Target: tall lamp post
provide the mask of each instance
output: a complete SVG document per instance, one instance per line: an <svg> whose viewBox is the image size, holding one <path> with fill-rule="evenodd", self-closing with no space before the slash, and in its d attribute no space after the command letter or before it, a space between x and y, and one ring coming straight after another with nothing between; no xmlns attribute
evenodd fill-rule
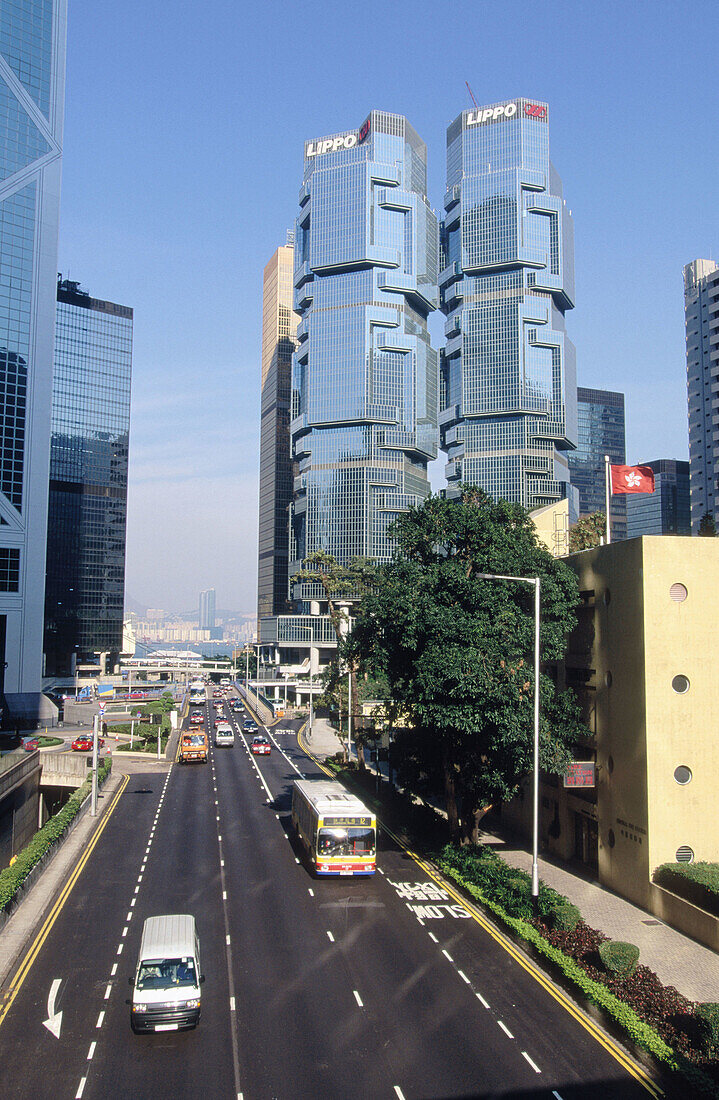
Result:
<svg viewBox="0 0 719 1100"><path fill-rule="evenodd" d="M531 585L534 589L535 618L534 641L534 730L533 753L533 831L532 854L531 892L533 898L538 898L539 892L538 857L539 788L539 650L540 628L540 577L523 577L479 573L475 575L482 579L493 580L512 581Z"/></svg>

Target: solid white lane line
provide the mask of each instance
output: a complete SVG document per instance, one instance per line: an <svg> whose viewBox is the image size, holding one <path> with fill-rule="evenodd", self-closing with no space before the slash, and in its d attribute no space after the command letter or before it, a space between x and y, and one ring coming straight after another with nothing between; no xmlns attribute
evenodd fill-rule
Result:
<svg viewBox="0 0 719 1100"><path fill-rule="evenodd" d="M327 931L327 933L328 937L331 942L335 942L334 939L334 937L331 931Z"/></svg>
<svg viewBox="0 0 719 1100"><path fill-rule="evenodd" d="M92 1059L95 1051L96 1046L96 1042L94 1040L90 1045L87 1057L88 1061Z"/></svg>
<svg viewBox="0 0 719 1100"><path fill-rule="evenodd" d="M486 1001L480 993L476 993L477 998L479 999L483 1006L487 1009L491 1008L490 1007L489 1003Z"/></svg>
<svg viewBox="0 0 719 1100"><path fill-rule="evenodd" d="M511 1040L515 1037L513 1035L502 1021L498 1019L498 1025Z"/></svg>
<svg viewBox="0 0 719 1100"><path fill-rule="evenodd" d="M359 1007L363 1007L363 1003L359 993L358 991L354 990L354 995L356 1000Z"/></svg>
<svg viewBox="0 0 719 1100"><path fill-rule="evenodd" d="M462 970L458 970L458 973L461 978L466 982L464 983L471 984L470 979L466 976Z"/></svg>
<svg viewBox="0 0 719 1100"><path fill-rule="evenodd" d="M111 984L107 984L105 992L104 997L105 1000L110 999L109 998L111 991Z"/></svg>
<svg viewBox="0 0 719 1100"><path fill-rule="evenodd" d="M444 955L448 960L449 961L453 963L454 960L452 958L449 954L445 948L442 952Z"/></svg>
<svg viewBox="0 0 719 1100"><path fill-rule="evenodd" d="M86 1081L86 1077L82 1077L79 1084L78 1089L76 1093L75 1100L80 1100L81 1096L82 1097Z"/></svg>
<svg viewBox="0 0 719 1100"><path fill-rule="evenodd" d="M528 1063L537 1074L541 1074L541 1071L528 1054L524 1051L522 1051L522 1055Z"/></svg>
<svg viewBox="0 0 719 1100"><path fill-rule="evenodd" d="M103 1009L99 1014L96 1026L97 1029L101 1028L104 1020L105 1012Z"/></svg>

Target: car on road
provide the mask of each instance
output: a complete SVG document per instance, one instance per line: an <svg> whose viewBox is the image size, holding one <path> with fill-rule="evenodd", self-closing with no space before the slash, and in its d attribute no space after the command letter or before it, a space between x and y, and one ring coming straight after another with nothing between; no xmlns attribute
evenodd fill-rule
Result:
<svg viewBox="0 0 719 1100"><path fill-rule="evenodd" d="M256 755L267 755L271 753L271 744L266 735L259 735L254 737L250 746L251 752Z"/></svg>
<svg viewBox="0 0 719 1100"><path fill-rule="evenodd" d="M92 751L93 747L93 734L89 733L90 734L81 734L72 742L71 747L72 751L79 751L83 752ZM104 738L98 736L98 748L104 748Z"/></svg>
<svg viewBox="0 0 719 1100"><path fill-rule="evenodd" d="M256 723L250 719L246 719L243 723L243 728L244 732L249 733L253 733L258 731L258 727Z"/></svg>
<svg viewBox="0 0 719 1100"><path fill-rule="evenodd" d="M200 725L204 723L204 716L200 711L196 711L191 714L189 719L190 725Z"/></svg>
<svg viewBox="0 0 719 1100"><path fill-rule="evenodd" d="M243 709L242 704L239 699L232 699L230 705L232 710L237 713L242 712Z"/></svg>
<svg viewBox="0 0 719 1100"><path fill-rule="evenodd" d="M35 736L27 736L22 739L21 745L24 750L30 752L39 749L39 737Z"/></svg>
<svg viewBox="0 0 719 1100"><path fill-rule="evenodd" d="M131 700L140 700L148 698L148 693L143 691L131 691L127 697Z"/></svg>
<svg viewBox="0 0 719 1100"><path fill-rule="evenodd" d="M174 1031L197 1026L201 1013L201 984L205 981L201 968L199 942L194 917L188 914L168 914L145 919L137 965L134 979L130 978L133 994L129 1002L131 1006L131 1026L133 1031Z"/></svg>
<svg viewBox="0 0 719 1100"><path fill-rule="evenodd" d="M228 724L226 718L222 714L215 716L213 724L215 729L221 724Z"/></svg>
<svg viewBox="0 0 719 1100"><path fill-rule="evenodd" d="M231 725L226 722L220 722L215 731L215 745L218 747L233 747L235 742L234 731Z"/></svg>
<svg viewBox="0 0 719 1100"><path fill-rule="evenodd" d="M222 699L213 702L213 705L214 709L218 710L222 710L223 706L223 702Z"/></svg>

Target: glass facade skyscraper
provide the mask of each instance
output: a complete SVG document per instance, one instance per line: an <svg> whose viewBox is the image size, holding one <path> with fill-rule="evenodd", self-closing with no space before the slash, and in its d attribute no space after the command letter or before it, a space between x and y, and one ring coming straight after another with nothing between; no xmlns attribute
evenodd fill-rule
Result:
<svg viewBox="0 0 719 1100"><path fill-rule="evenodd" d="M212 631L215 627L216 609L216 593L214 588L200 592L199 603L199 628Z"/></svg>
<svg viewBox="0 0 719 1100"><path fill-rule="evenodd" d="M294 250L291 243L278 248L264 269L261 368L261 418L260 441L258 569L258 619L288 612L289 511L292 498L293 478L290 441L291 367L298 318L293 309Z"/></svg>
<svg viewBox="0 0 719 1100"><path fill-rule="evenodd" d="M65 677L74 674L76 660L93 659L96 652L108 653L112 664L122 647L133 316L131 308L94 298L67 279L57 283L57 321L53 389L44 645L46 677Z"/></svg>
<svg viewBox="0 0 719 1100"><path fill-rule="evenodd" d="M719 426L716 421L719 404L719 266L714 260L698 259L684 267L684 283L689 439L691 509L691 527L694 534L698 533L702 519L708 512L719 531Z"/></svg>
<svg viewBox="0 0 719 1100"><path fill-rule="evenodd" d="M4 669L4 683L0 682L12 720L35 717L39 714L42 667L50 425L64 92L66 0L4 0L0 6L0 298L0 670Z"/></svg>
<svg viewBox="0 0 719 1100"><path fill-rule="evenodd" d="M626 494L626 515L627 539L645 535L691 535L690 502L690 462L665 459L642 463L651 468L655 475L655 489L653 493Z"/></svg>
<svg viewBox="0 0 719 1100"><path fill-rule="evenodd" d="M577 450L568 453L571 481L579 492L579 514L583 516L606 510L606 476L604 456L608 455L612 464L623 466L626 462L625 395L620 392L578 387L577 392L578 426ZM612 541L618 541L626 537L626 495L612 495L610 499L610 524Z"/></svg>
<svg viewBox="0 0 719 1100"><path fill-rule="evenodd" d="M344 564L357 555L385 561L392 555L387 529L400 512L423 501L430 491L426 465L437 455L437 358L428 336L427 316L437 305L438 230L436 218L427 201L426 148L405 117L373 110L358 129L307 142L295 240L295 309L300 315L293 365L291 433L295 466L290 538L290 576L312 551L324 550ZM300 597L318 598L305 590Z"/></svg>
<svg viewBox="0 0 719 1100"><path fill-rule="evenodd" d="M566 498L570 504L570 520L576 517L577 494L570 484L567 454L577 443L575 350L565 331L565 312L574 306L573 222L563 198L561 181L549 159L549 109L545 103L521 98L462 112L448 128L446 213L441 229L440 293L447 340L441 359L440 430L447 461L446 474L450 493L460 482L476 483L495 498L503 498L533 510Z"/></svg>

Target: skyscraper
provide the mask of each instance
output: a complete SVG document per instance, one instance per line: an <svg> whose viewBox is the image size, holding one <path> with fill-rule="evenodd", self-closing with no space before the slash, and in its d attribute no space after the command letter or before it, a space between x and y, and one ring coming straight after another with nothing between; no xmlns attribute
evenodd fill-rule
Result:
<svg viewBox="0 0 719 1100"><path fill-rule="evenodd" d="M644 535L691 535L690 504L690 466L689 462L665 459L642 463L652 469L655 475L655 488L653 493L627 494L624 498L626 502L626 538L632 538Z"/></svg>
<svg viewBox="0 0 719 1100"><path fill-rule="evenodd" d="M57 315L53 387L44 643L46 677L73 676L77 659L93 659L95 652L108 653L111 666L122 648L133 320L132 308L93 298L75 282L60 280L57 286Z"/></svg>
<svg viewBox="0 0 719 1100"><path fill-rule="evenodd" d="M576 444L576 383L575 350L565 331L565 312L574 306L573 222L562 196L562 183L549 159L549 112L547 104L521 98L462 112L447 130L447 187L439 284L447 341L441 357L440 430L447 457L446 475L450 491L463 481L479 485L494 497L520 503L530 511L567 498L572 519L578 496L570 484L567 454Z"/></svg>
<svg viewBox="0 0 719 1100"><path fill-rule="evenodd" d="M625 423L625 399L623 393L589 388L577 387L578 433L577 449L568 454L571 482L579 492L579 512L582 516L606 510L606 477L604 456L608 455L612 464L621 465L626 464ZM610 498L611 539L618 541L626 537L626 495L615 495Z"/></svg>
<svg viewBox="0 0 719 1100"><path fill-rule="evenodd" d="M719 265L712 260L698 259L684 267L684 283L690 466L691 528L694 534L698 533L702 517L707 513L712 516L719 530L719 428L716 422L716 411L719 406Z"/></svg>
<svg viewBox="0 0 719 1100"><path fill-rule="evenodd" d="M214 587L200 592L199 615L199 629L213 631L215 626L216 606L216 595Z"/></svg>
<svg viewBox="0 0 719 1100"><path fill-rule="evenodd" d="M0 13L0 307L0 678L0 694L4 691L10 720L36 717L39 711L42 667L50 424L64 92L66 0L4 0Z"/></svg>
<svg viewBox="0 0 719 1100"><path fill-rule="evenodd" d="M288 611L289 512L292 496L293 480L290 437L291 363L298 318L293 309L293 245L289 243L278 248L264 270L261 371L261 420L260 443L258 571L258 619Z"/></svg>
<svg viewBox="0 0 719 1100"><path fill-rule="evenodd" d="M438 245L437 222L427 200L426 147L404 117L373 110L358 129L307 142L295 248L295 307L301 318L293 361L292 438L296 470L291 518L290 575L313 550L324 550L345 564L355 555L386 561L392 553L386 530L399 513L424 500L430 490L426 465L437 453L437 360L427 332L427 315L435 309Z"/></svg>

